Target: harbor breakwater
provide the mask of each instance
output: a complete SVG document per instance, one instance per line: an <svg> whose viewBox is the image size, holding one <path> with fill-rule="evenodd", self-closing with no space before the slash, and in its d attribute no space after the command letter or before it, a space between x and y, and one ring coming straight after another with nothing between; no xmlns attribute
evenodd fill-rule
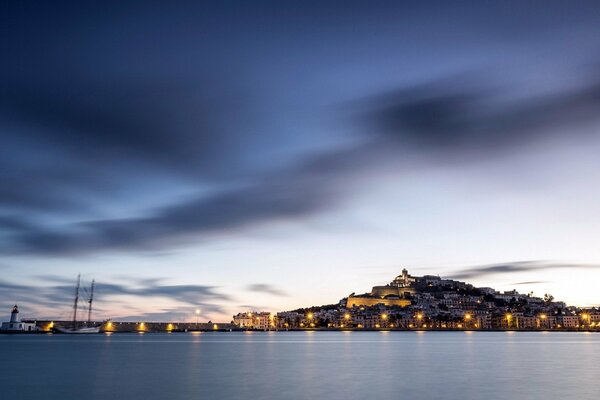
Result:
<svg viewBox="0 0 600 400"><path fill-rule="evenodd" d="M242 330L240 327L230 323L214 323L210 322L204 323L176 322L152 322L138 321L134 322L106 321L102 322L98 321L90 324L92 326L100 326L100 332L190 332L197 331L201 332L216 331L227 331ZM35 323L38 329L37 332L52 332L58 327L71 327L72 321L30 320L25 322Z"/></svg>

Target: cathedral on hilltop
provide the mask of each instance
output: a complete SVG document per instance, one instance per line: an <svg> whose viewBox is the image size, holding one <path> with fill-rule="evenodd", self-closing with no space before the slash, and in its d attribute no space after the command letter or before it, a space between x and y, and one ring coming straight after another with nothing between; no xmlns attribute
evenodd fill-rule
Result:
<svg viewBox="0 0 600 400"><path fill-rule="evenodd" d="M416 278L409 275L407 270L403 268L402 274L396 277L390 284L383 286L374 286L370 293L358 295L351 294L346 301L346 307L351 308L357 306L371 306L381 304L388 306L397 306L404 307L411 304L411 296L416 293L415 284Z"/></svg>

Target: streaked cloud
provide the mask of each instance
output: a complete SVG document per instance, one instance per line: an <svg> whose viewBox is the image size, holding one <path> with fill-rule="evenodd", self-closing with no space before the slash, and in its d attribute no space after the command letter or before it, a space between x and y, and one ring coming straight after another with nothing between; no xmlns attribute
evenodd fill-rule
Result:
<svg viewBox="0 0 600 400"><path fill-rule="evenodd" d="M490 275L504 274L502 275L514 274L524 272L542 272L555 269L600 269L600 265L584 264L566 263L543 261L519 261L512 262L479 266L472 267L460 270L450 276L455 279L462 279L464 280L475 279ZM531 283L532 282L526 282L522 284Z"/></svg>
<svg viewBox="0 0 600 400"><path fill-rule="evenodd" d="M511 283L514 285L530 285L545 284L549 282L547 281L522 281L524 282L519 282Z"/></svg>
<svg viewBox="0 0 600 400"><path fill-rule="evenodd" d="M286 292L270 284L265 284L257 283L246 286L246 290L253 292L262 293L268 294L274 296L289 296Z"/></svg>
<svg viewBox="0 0 600 400"><path fill-rule="evenodd" d="M143 304L150 299L163 299L176 302L184 305L177 309L183 314L186 306L193 310L199 306L205 312L222 312L224 304L233 300L231 296L219 292L217 287L197 285L160 285L149 282L142 286L138 285L132 286L121 284L97 282L95 286L95 296L105 312L119 313L118 304L115 299L119 296L127 296L135 302ZM63 278L47 276L46 280L49 284L41 286L29 286L11 283L6 281L0 281L0 298L9 299L10 303L20 303L28 305L33 304L38 307L46 307L67 310L74 299L74 284ZM82 287L82 297L87 296L86 287ZM32 300L32 291L37 295ZM106 306L112 302L114 307Z"/></svg>

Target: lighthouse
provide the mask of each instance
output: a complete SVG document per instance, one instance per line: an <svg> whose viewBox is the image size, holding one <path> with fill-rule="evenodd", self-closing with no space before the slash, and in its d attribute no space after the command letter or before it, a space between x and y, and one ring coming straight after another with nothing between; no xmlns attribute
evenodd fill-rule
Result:
<svg viewBox="0 0 600 400"><path fill-rule="evenodd" d="M31 322L22 322L19 315L19 310L18 305L15 304L13 308L12 308L10 320L9 322L5 322L0 326L0 330L7 332L32 332L37 330L36 324Z"/></svg>
<svg viewBox="0 0 600 400"><path fill-rule="evenodd" d="M16 323L20 323L18 305L15 304L12 310L11 315L10 322L11 324Z"/></svg>

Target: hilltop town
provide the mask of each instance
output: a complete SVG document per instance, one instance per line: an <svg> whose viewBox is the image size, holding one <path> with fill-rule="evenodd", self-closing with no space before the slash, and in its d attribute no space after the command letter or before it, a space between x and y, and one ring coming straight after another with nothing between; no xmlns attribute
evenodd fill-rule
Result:
<svg viewBox="0 0 600 400"><path fill-rule="evenodd" d="M267 312L251 312L239 313L233 317L234 324L242 328L266 330L273 329L446 329L471 330L600 330L600 310L595 308L584 309L571 307L547 294L542 298L530 294L520 294L516 290L501 292L489 287L475 287L468 283L432 275L418 277L410 275L404 268L402 273L385 286L374 286L370 293L358 294L353 293L334 304L306 308L272 314Z"/></svg>

